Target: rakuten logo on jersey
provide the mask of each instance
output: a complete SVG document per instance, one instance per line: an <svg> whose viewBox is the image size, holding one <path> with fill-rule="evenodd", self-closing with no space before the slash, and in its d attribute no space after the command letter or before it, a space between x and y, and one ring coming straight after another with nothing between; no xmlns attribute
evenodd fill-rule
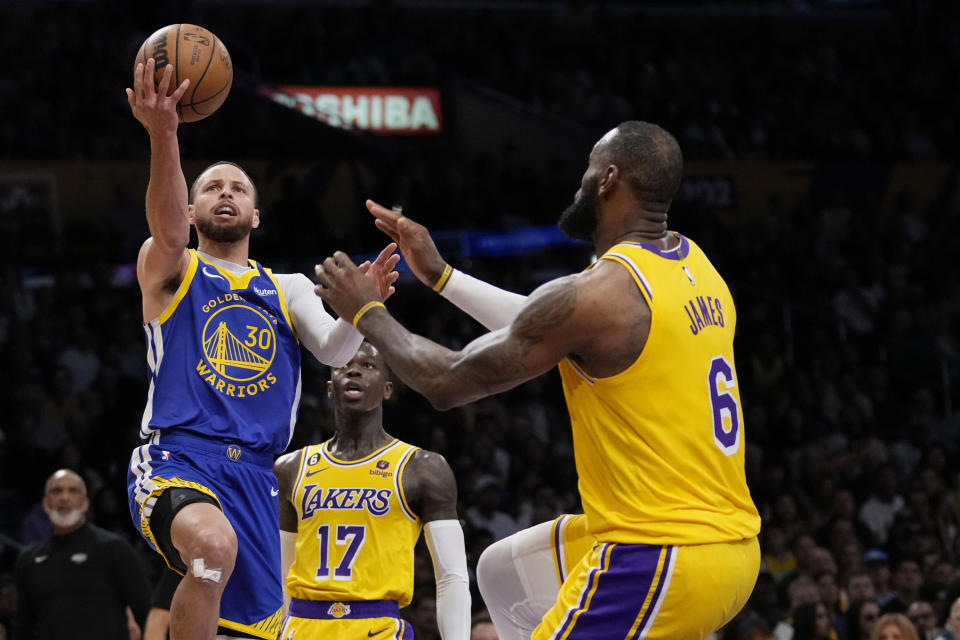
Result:
<svg viewBox="0 0 960 640"><path fill-rule="evenodd" d="M277 102L333 126L348 129L360 129L381 134L436 134L442 131L441 109L439 91L432 88L361 88L283 86L271 88L263 87L260 92Z"/></svg>

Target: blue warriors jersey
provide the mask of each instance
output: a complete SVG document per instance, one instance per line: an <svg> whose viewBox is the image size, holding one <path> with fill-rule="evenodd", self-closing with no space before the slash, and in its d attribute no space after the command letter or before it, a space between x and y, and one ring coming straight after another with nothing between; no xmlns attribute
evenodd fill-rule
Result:
<svg viewBox="0 0 960 640"><path fill-rule="evenodd" d="M171 432L241 444L254 450L279 455L287 446L295 423L301 390L299 345L279 285L269 270L250 260L252 268L240 277L207 261L191 249L187 271L170 305L156 318L145 325L150 381L147 404L141 424L141 439L156 441L155 435Z"/></svg>
<svg viewBox="0 0 960 640"><path fill-rule="evenodd" d="M651 245L621 242L599 258L617 263L628 271L651 311L650 331L640 356L623 372L603 379L590 376L568 358L559 367L571 419L580 490L590 533L601 542L660 544L702 544L739 541L757 535L761 521L746 484L744 467L743 418L733 351L736 311L727 285L699 247L683 236L674 250L662 251Z"/></svg>

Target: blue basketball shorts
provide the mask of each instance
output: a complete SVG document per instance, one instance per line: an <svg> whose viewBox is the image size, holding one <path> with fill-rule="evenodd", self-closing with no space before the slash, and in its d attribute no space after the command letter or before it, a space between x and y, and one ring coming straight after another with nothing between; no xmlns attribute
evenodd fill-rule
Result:
<svg viewBox="0 0 960 640"><path fill-rule="evenodd" d="M230 444L200 439L180 434L155 434L151 442L133 450L128 471L128 498L133 524L152 548L158 552L172 569L178 570L159 548L150 525L151 512L158 498L166 489L177 487L194 489L215 499L235 531L238 539L238 552L234 569L221 599L220 626L264 638L275 638L282 623L282 590L278 514L278 490L272 468L273 456Z"/></svg>

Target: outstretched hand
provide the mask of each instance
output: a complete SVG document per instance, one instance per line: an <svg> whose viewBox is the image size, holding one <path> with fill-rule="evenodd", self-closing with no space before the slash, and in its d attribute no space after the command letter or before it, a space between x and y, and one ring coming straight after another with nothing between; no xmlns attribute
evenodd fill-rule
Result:
<svg viewBox="0 0 960 640"><path fill-rule="evenodd" d="M134 73L134 89L125 88L126 95L134 116L144 127L151 136L175 132L179 123L179 115L177 109L178 102L189 86L189 79L185 79L171 95L167 95L174 67L168 64L164 67L160 82L155 87L154 76L155 61L150 57L146 63L138 63Z"/></svg>
<svg viewBox="0 0 960 640"><path fill-rule="evenodd" d="M400 274L395 269L401 258L399 254L394 253L397 248L397 243L389 243L380 253L373 263L365 261L357 267L359 271L368 277L376 284L380 294L380 301L386 301L395 291L394 285Z"/></svg>
<svg viewBox="0 0 960 640"><path fill-rule="evenodd" d="M440 278L446 265L426 227L395 211L390 210L369 199L365 203L368 209L375 218L375 226L389 236L399 247L411 270L420 281L432 288Z"/></svg>
<svg viewBox="0 0 960 640"><path fill-rule="evenodd" d="M315 293L331 307L339 317L350 322L361 308L368 303L381 301L380 291L377 282L363 273L344 252L337 251L314 269L319 283L315 288Z"/></svg>

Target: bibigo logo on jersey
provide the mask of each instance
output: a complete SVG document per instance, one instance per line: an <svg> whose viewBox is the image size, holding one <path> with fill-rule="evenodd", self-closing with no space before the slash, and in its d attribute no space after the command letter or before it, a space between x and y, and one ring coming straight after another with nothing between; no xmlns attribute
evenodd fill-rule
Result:
<svg viewBox="0 0 960 640"><path fill-rule="evenodd" d="M276 354L276 320L271 318L261 310L243 303L239 294L225 293L203 305L202 310L209 314L203 328L202 337L203 358L197 365L197 373L217 391L232 397L248 397L266 391L277 381L270 369Z"/></svg>

